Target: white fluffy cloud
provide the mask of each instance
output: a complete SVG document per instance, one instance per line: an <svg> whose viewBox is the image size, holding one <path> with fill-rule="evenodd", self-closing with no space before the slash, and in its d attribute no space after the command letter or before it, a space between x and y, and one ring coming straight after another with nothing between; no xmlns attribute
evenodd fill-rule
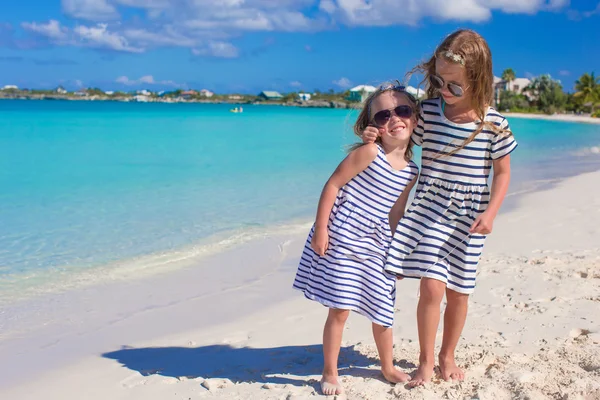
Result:
<svg viewBox="0 0 600 400"><path fill-rule="evenodd" d="M197 56L210 56L218 58L235 58L239 56L239 51L237 47L230 43L226 42L216 41L212 41L205 46L200 48L196 48L192 49L192 53Z"/></svg>
<svg viewBox="0 0 600 400"><path fill-rule="evenodd" d="M490 19L494 10L510 13L518 13L533 14L539 11L555 10L563 8L569 4L569 0L455 0L451 1L439 0L320 0L320 9L328 14L334 19L351 26L357 26L414 25L424 18L432 18L439 21L451 20L456 21L482 22Z"/></svg>
<svg viewBox="0 0 600 400"><path fill-rule="evenodd" d="M34 22L30 23L26 22L22 23L22 27L26 30L30 31L36 34L46 37L51 40L60 41L65 41L68 37L68 29L61 26L59 22L55 20L51 20L46 23L38 23Z"/></svg>
<svg viewBox="0 0 600 400"><path fill-rule="evenodd" d="M341 88L344 89L348 88L352 86L352 82L347 78L346 77L342 77L342 78L333 81L332 83Z"/></svg>
<svg viewBox="0 0 600 400"><path fill-rule="evenodd" d="M104 24L99 24L92 26L78 25L72 29L62 26L57 20L51 20L46 23L25 22L21 24L22 28L27 31L45 38L54 44L64 46L68 45L101 49L112 50L122 52L144 52L143 48L129 45L128 40L119 34L108 30L108 25Z"/></svg>
<svg viewBox="0 0 600 400"><path fill-rule="evenodd" d="M105 21L118 19L120 16L113 4L110 3L110 0L61 0L63 12L69 16L76 18L94 21Z"/></svg>
<svg viewBox="0 0 600 400"><path fill-rule="evenodd" d="M82 25L76 26L73 30L74 33L86 46L95 48L108 49L125 52L132 52L136 53L145 51L143 48L139 47L130 46L126 38L116 33L108 31L106 24L98 24L97 26L87 27Z"/></svg>
<svg viewBox="0 0 600 400"><path fill-rule="evenodd" d="M23 28L30 32L46 37L55 44L93 47L124 52L138 52L157 47L188 47L195 55L228 58L239 57L239 50L230 41L249 32L279 32L316 31L341 26L367 26L418 25L424 18L438 21L485 22L491 18L494 11L507 13L532 14L542 11L552 11L565 10L571 4L568 0L324 0L95 0L61 0L64 14L79 20L74 26L64 27L58 21L22 23ZM132 8L137 10L135 18L127 18ZM95 21L94 25L84 21Z"/></svg>

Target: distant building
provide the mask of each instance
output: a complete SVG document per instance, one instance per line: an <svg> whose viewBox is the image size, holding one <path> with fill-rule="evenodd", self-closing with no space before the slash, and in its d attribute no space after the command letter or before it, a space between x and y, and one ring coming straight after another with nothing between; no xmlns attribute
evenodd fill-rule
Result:
<svg viewBox="0 0 600 400"><path fill-rule="evenodd" d="M150 99L151 98L147 95L137 95L133 97L133 101L140 102L148 102Z"/></svg>
<svg viewBox="0 0 600 400"><path fill-rule="evenodd" d="M184 99L188 100L189 99L198 95L198 92L194 90L190 90L182 92L180 96Z"/></svg>
<svg viewBox="0 0 600 400"><path fill-rule="evenodd" d="M518 94L523 94L523 90L529 86L532 80L525 78L515 78L514 80L508 81L502 79L494 76L494 98L497 105L499 103L500 95L501 91L509 91ZM528 98L531 96L526 93L525 94Z"/></svg>
<svg viewBox="0 0 600 400"><path fill-rule="evenodd" d="M61 94L66 94L69 92L61 86L58 86L55 90L56 93Z"/></svg>
<svg viewBox="0 0 600 400"><path fill-rule="evenodd" d="M88 94L87 90L83 89L77 90L79 91L74 92L74 95L82 97L84 97L88 96Z"/></svg>
<svg viewBox="0 0 600 400"><path fill-rule="evenodd" d="M300 100L305 101L309 101L311 98L312 97L311 94L307 93L298 93L298 96Z"/></svg>
<svg viewBox="0 0 600 400"><path fill-rule="evenodd" d="M513 80L507 81L500 79L498 81L495 80L494 84L495 88L501 90L510 91L514 93L521 94L526 87L531 83L531 80L526 78L516 78Z"/></svg>
<svg viewBox="0 0 600 400"><path fill-rule="evenodd" d="M105 94L110 96L114 95L115 92L113 91L106 91Z"/></svg>
<svg viewBox="0 0 600 400"><path fill-rule="evenodd" d="M18 87L15 85L6 85L1 89L4 90L18 90Z"/></svg>
<svg viewBox="0 0 600 400"><path fill-rule="evenodd" d="M146 96L150 96L152 93L150 91L143 89L145 90L138 90L136 93L139 95Z"/></svg>
<svg viewBox="0 0 600 400"><path fill-rule="evenodd" d="M209 98L213 96L214 94L214 93L206 89L202 89L200 92L200 94L201 96Z"/></svg>
<svg viewBox="0 0 600 400"><path fill-rule="evenodd" d="M275 91L263 91L259 93L258 97L259 97L265 100L280 100L284 97L281 94Z"/></svg>
<svg viewBox="0 0 600 400"><path fill-rule="evenodd" d="M243 98L243 96L239 95L232 95L228 96L228 99L231 100L242 100Z"/></svg>
<svg viewBox="0 0 600 400"><path fill-rule="evenodd" d="M348 100L352 101L363 102L369 95L377 90L375 87L368 85L360 85L350 89L350 95L348 96Z"/></svg>

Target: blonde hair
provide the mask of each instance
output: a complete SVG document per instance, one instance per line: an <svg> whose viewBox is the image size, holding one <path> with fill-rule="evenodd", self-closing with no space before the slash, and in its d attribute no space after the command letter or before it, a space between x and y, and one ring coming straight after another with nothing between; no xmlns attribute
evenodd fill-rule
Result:
<svg viewBox="0 0 600 400"><path fill-rule="evenodd" d="M452 155L473 141L477 135L487 127L495 134L510 133L485 120L487 108L493 102L493 87L492 56L488 45L484 38L473 30L465 29L459 29L446 37L437 48L429 60L420 64L408 73L409 76L416 72L424 74L424 78L421 84L425 83L427 87L426 92L428 98L441 97L440 89L434 87L429 83L430 76L436 74L436 62L438 57L443 57L452 62L457 62L451 58L444 56L447 51L459 56L460 64L464 66L470 91L471 108L475 111L480 123L477 129L458 147L446 155Z"/></svg>
<svg viewBox="0 0 600 400"><path fill-rule="evenodd" d="M357 118L353 128L354 134L362 138L362 134L366 128L372 124L371 107L372 102L383 93L391 91L404 95L407 99L413 111L413 118L417 119L420 111L418 100L414 96L402 89L400 83L396 81L397 82L384 83L379 86L377 90L369 95L363 103L363 107ZM413 145L412 140L409 140L404 157L406 161L410 161L413 156ZM361 142L355 144L350 147L349 151L352 151L366 144ZM377 137L375 143L381 144L381 137Z"/></svg>

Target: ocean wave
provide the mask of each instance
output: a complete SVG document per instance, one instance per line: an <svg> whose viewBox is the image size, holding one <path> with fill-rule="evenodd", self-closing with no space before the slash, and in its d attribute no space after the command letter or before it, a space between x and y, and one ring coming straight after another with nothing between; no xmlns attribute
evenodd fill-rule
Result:
<svg viewBox="0 0 600 400"><path fill-rule="evenodd" d="M0 303L8 304L45 294L58 293L109 282L139 279L162 273L166 273L200 263L203 258L230 250L249 242L275 236L295 235L308 232L312 222L300 221L293 221L286 224L267 226L249 226L233 231L217 234L190 245L174 250L149 254L94 266L72 265L48 269L6 274L0 275Z"/></svg>

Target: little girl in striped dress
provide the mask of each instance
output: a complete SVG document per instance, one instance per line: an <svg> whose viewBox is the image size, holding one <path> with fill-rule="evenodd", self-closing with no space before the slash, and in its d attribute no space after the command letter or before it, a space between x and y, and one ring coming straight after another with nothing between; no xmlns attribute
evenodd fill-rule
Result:
<svg viewBox="0 0 600 400"><path fill-rule="evenodd" d="M337 168L324 187L320 199L315 223L308 237L299 265L293 286L304 293L306 297L330 308L323 335L324 366L321 387L324 395L343 394L343 389L339 383L337 363L345 323L351 309L372 321L374 338L380 355L382 373L387 380L394 383L407 381L410 376L394 368L392 326L394 315L396 277L384 271L384 265L393 230L404 212L409 193L418 175L418 166L411 160L412 152L410 139L418 112L418 103L401 85L383 85L367 99L354 127L355 133L360 134L369 125L374 124L384 132L374 143L356 146Z"/></svg>
<svg viewBox="0 0 600 400"><path fill-rule="evenodd" d="M422 169L414 200L399 223L389 250L385 271L404 277L421 278L417 318L420 347L420 365L410 385L421 385L431 380L434 370L434 347L440 316L440 305L445 293L447 299L442 346L438 358L441 375L444 380L464 380L464 374L455 361L454 353L466 320L469 296L474 290L477 267L487 233L491 233L493 222L506 194L510 178L510 154L517 146L506 119L490 106L493 96L493 78L491 53L487 44L481 36L471 30L459 30L448 36L438 47L430 60L417 68L428 82L428 100L422 102L418 124L412 136L412 141L422 147ZM380 133L376 128L367 127L362 135L365 142L373 141ZM491 194L488 186L488 180L492 167L494 171Z"/></svg>

